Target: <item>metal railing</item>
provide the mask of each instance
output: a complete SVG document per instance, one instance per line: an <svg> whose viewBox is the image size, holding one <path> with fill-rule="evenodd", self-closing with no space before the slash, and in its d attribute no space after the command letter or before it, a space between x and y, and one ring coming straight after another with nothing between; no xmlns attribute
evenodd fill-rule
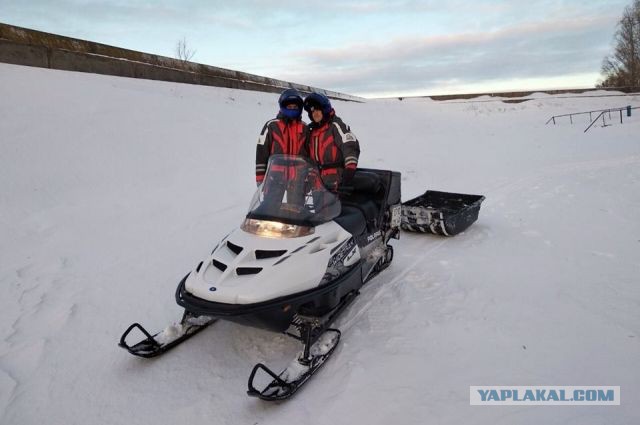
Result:
<svg viewBox="0 0 640 425"><path fill-rule="evenodd" d="M629 105L624 107L589 111L566 114L555 115L548 119L545 125L548 125L551 121L555 125L557 119L567 117L569 117L570 123L573 124L573 117L576 116L589 114L590 125L584 130L585 134L598 120L602 119L603 127L610 125L606 123L605 117L608 115L610 121L613 120L612 114L619 114L621 125L623 122L623 113L624 111L629 118L631 115L631 110L640 109L640 107L633 107ZM595 120L592 116L597 113Z"/></svg>

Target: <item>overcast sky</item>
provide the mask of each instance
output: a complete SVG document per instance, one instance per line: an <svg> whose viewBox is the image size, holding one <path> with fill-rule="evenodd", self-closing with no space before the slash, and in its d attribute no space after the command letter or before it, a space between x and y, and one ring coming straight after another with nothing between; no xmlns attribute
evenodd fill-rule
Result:
<svg viewBox="0 0 640 425"><path fill-rule="evenodd" d="M556 0L524 0L354 1L320 0L315 1L203 0L0 0L0 22L167 56L174 56L176 42L184 36L189 46L196 51L193 61L368 97L583 87L592 87L597 82L602 58L611 51L613 34L624 8L632 0Z"/></svg>

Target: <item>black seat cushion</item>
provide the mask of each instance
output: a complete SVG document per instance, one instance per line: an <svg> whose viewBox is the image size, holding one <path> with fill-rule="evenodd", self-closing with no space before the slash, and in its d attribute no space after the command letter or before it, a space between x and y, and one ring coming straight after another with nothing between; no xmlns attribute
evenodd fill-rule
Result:
<svg viewBox="0 0 640 425"><path fill-rule="evenodd" d="M357 208L361 210L365 217L366 221L373 221L377 219L379 211L375 203L371 200L365 200L355 205L349 205Z"/></svg>
<svg viewBox="0 0 640 425"><path fill-rule="evenodd" d="M381 182L380 177L376 174L368 171L356 170L352 183L353 188L355 192L366 193L371 194L375 194L379 191L381 186Z"/></svg>
<svg viewBox="0 0 640 425"><path fill-rule="evenodd" d="M336 222L348 232L355 236L360 235L365 232L366 226L366 221L364 216L360 209L354 207L343 205L341 213L342 214L333 220Z"/></svg>

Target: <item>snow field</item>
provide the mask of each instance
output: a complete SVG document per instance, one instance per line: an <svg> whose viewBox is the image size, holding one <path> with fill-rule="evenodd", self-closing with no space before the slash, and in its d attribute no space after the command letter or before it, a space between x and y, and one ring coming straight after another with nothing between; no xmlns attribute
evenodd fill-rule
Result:
<svg viewBox="0 0 640 425"><path fill-rule="evenodd" d="M287 337L220 321L159 360L134 359L116 345L121 332L134 320L158 331L181 315L172 295L179 280L240 221L252 197L255 141L264 122L275 115L277 95L37 69L0 64L0 286L5 290L0 305L0 424L167 424L203 421L222 424L303 422L307 423L498 424L625 424L638 422L640 335L640 223L640 120L634 115L623 123L582 132L588 123L544 125L550 115L640 104L640 96L570 98L536 95L524 103L432 101L423 99L373 100L363 104L335 102L336 111L353 129L362 145L361 166L402 171L404 201L429 189L486 195L478 222L463 234L450 238L402 233L392 266L369 283L336 325L344 332L334 355L308 385L287 403L267 404L245 397L246 380L254 363L263 361L274 368L285 367L298 345ZM469 385L620 385L622 405L618 407L469 407Z"/></svg>

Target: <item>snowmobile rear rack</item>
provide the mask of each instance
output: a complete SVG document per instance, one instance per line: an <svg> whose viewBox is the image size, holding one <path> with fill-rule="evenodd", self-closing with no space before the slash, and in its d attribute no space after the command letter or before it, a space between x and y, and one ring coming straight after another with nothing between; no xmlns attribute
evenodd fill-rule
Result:
<svg viewBox="0 0 640 425"><path fill-rule="evenodd" d="M429 233L447 236L453 236L465 230L477 220L481 204L486 197L479 195L471 195L427 190L423 195L412 199L402 204L401 228L408 231Z"/></svg>

